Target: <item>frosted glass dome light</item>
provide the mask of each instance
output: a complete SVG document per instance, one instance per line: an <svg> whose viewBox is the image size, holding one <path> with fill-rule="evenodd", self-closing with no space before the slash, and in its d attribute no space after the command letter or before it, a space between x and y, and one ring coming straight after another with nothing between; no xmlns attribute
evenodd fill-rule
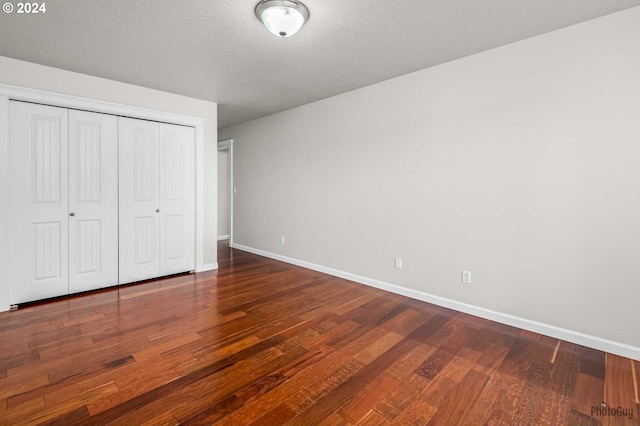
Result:
<svg viewBox="0 0 640 426"><path fill-rule="evenodd" d="M297 33L309 18L309 11L304 4L294 0L263 0L255 7L255 14L263 23L270 32L280 37L288 37Z"/></svg>

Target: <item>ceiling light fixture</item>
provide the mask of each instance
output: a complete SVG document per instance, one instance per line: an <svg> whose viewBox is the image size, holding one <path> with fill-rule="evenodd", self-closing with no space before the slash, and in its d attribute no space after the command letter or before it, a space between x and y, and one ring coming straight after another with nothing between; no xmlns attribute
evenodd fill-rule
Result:
<svg viewBox="0 0 640 426"><path fill-rule="evenodd" d="M255 9L255 14L263 23L270 32L281 37L288 37L296 34L309 18L309 11L305 5L298 1L294 0L262 0L257 5Z"/></svg>

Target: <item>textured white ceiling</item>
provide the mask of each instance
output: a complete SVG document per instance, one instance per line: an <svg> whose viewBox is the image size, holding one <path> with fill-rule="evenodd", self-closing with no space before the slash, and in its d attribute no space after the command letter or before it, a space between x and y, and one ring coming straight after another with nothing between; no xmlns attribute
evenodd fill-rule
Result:
<svg viewBox="0 0 640 426"><path fill-rule="evenodd" d="M295 37L279 39L268 32L254 15L255 0L48 0L46 15L0 14L0 55L180 94L219 103L219 126L223 127L304 104L387 79L639 5L640 0L305 0L311 14L309 21Z"/></svg>

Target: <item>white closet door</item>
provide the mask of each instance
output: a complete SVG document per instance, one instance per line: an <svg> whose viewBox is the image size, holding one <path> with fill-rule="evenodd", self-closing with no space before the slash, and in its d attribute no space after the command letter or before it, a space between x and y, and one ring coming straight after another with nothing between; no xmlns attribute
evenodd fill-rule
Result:
<svg viewBox="0 0 640 426"><path fill-rule="evenodd" d="M12 101L10 105L10 165L11 187L10 200L11 288L10 303L19 303L68 294L68 113L66 109Z"/></svg>
<svg viewBox="0 0 640 426"><path fill-rule="evenodd" d="M195 135L194 128L175 125L160 124L160 216L161 220L160 233L160 269L161 275L166 275L194 270L195 266Z"/></svg>
<svg viewBox="0 0 640 426"><path fill-rule="evenodd" d="M76 293L118 284L118 150L117 117L109 115L72 110L69 113L69 293Z"/></svg>
<svg viewBox="0 0 640 426"><path fill-rule="evenodd" d="M159 244L160 230L159 167L159 124L153 122L124 118L118 118L119 132L119 280L121 284L160 276L160 248Z"/></svg>

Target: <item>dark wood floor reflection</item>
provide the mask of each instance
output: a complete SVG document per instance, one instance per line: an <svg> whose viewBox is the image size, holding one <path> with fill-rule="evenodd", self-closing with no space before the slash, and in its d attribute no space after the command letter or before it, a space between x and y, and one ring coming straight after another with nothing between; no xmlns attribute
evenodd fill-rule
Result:
<svg viewBox="0 0 640 426"><path fill-rule="evenodd" d="M563 425L638 424L640 363L634 361L445 309L319 273L221 246L220 270L212 272L180 276L23 307L17 312L0 314L0 424L176 424L283 425L380 425L384 424L481 425ZM633 411L630 416L605 416L617 407Z"/></svg>

